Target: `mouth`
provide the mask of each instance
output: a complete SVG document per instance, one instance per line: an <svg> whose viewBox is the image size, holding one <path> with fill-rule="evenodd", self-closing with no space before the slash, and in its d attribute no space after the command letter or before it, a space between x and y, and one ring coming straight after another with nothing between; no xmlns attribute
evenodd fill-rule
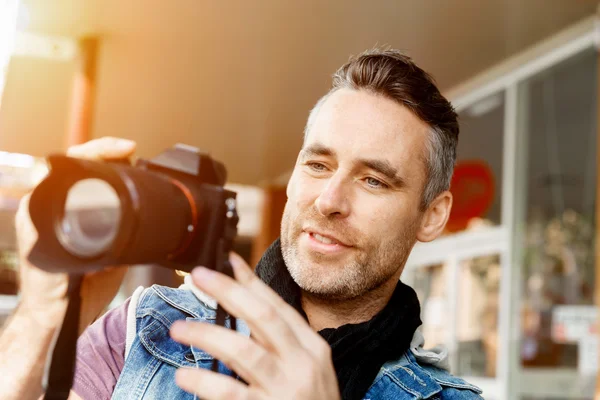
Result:
<svg viewBox="0 0 600 400"><path fill-rule="evenodd" d="M330 250L335 249L349 248L353 246L348 244L344 241L335 235L328 232L319 231L311 228L308 228L303 230L303 231L308 237L312 243L319 246Z"/></svg>

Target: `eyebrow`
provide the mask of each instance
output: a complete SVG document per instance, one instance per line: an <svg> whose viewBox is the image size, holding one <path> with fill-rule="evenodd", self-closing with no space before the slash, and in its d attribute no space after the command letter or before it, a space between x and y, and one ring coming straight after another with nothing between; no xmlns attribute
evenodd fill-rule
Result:
<svg viewBox="0 0 600 400"><path fill-rule="evenodd" d="M302 153L303 157L312 156L337 156L334 150L328 147L318 143L314 143L303 149L302 148Z"/></svg>
<svg viewBox="0 0 600 400"><path fill-rule="evenodd" d="M397 169L392 166L389 162L384 160L370 159L359 159L358 163L368 168L377 172L386 177L390 181L393 186L400 187L405 187L406 183L404 179L398 175Z"/></svg>
<svg viewBox="0 0 600 400"><path fill-rule="evenodd" d="M398 175L398 170L385 160L360 158L355 163L372 170L382 175L388 179L394 187L406 187L406 181ZM321 156L335 157L336 153L333 149L318 143L314 143L303 149L302 150L302 157Z"/></svg>

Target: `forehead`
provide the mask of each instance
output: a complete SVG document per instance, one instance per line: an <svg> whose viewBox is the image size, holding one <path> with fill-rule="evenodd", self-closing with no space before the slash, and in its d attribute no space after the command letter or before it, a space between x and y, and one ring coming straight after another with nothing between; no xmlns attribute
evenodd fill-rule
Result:
<svg viewBox="0 0 600 400"><path fill-rule="evenodd" d="M424 175L423 165L427 137L429 133L429 126L415 115L407 108L388 98L362 90L340 89L330 95L316 112L303 146L318 143L330 148L341 158L383 158L404 172L418 173L417 168Z"/></svg>

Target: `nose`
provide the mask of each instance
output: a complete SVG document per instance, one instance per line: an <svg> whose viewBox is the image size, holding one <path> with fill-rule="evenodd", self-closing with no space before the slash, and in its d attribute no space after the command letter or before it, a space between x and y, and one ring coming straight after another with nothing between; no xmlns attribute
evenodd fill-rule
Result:
<svg viewBox="0 0 600 400"><path fill-rule="evenodd" d="M337 177L334 175L327 183L315 201L315 206L319 213L325 216L347 217L350 212L350 205L346 190L346 186L342 177Z"/></svg>

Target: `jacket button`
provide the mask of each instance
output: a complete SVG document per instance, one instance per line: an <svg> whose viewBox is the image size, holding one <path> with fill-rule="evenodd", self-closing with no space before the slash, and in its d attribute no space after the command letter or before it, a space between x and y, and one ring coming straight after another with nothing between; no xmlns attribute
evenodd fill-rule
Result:
<svg viewBox="0 0 600 400"><path fill-rule="evenodd" d="M184 358L189 362L195 363L196 361L194 356L192 352L189 352L184 355Z"/></svg>

